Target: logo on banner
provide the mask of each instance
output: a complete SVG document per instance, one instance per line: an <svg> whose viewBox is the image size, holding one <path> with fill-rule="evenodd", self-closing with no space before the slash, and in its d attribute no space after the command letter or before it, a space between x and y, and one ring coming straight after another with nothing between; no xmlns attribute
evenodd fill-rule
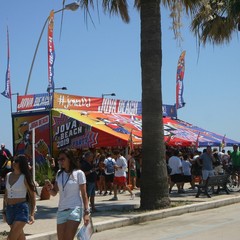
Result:
<svg viewBox="0 0 240 240"><path fill-rule="evenodd" d="M75 137L84 135L86 128L84 125L75 119L68 117L62 114L61 113L60 117L56 117L56 116L53 117L54 119L53 129L54 133L54 140L57 144L57 147L60 148L71 144L71 140Z"/></svg>

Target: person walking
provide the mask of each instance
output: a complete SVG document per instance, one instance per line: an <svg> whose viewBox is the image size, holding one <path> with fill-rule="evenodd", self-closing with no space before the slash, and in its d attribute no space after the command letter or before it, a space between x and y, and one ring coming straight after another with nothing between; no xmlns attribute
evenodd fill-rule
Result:
<svg viewBox="0 0 240 240"><path fill-rule="evenodd" d="M236 180L238 184L239 187L240 183L240 151L238 149L238 145L234 144L233 146L233 150L230 155L233 169L233 172L236 174L233 174L233 180ZM236 176L238 176L238 179L236 179Z"/></svg>
<svg viewBox="0 0 240 240"><path fill-rule="evenodd" d="M132 189L139 189L136 186L136 179L137 175L136 168L136 162L135 157L134 159L135 153L133 152L131 152L130 157L128 161L129 161L130 175L130 182L132 185Z"/></svg>
<svg viewBox="0 0 240 240"><path fill-rule="evenodd" d="M168 163L169 167L172 169L170 175L170 180L169 193L171 193L173 187L176 183L178 189L178 193L184 193L183 189L181 189L181 188L183 181L183 173L182 162L179 156L180 154L178 150L176 149L174 149L174 152L173 152L171 157L169 158Z"/></svg>
<svg viewBox="0 0 240 240"><path fill-rule="evenodd" d="M12 155L10 151L6 148L4 143L2 143L1 146L1 151L4 152L8 159L11 159L12 157Z"/></svg>
<svg viewBox="0 0 240 240"><path fill-rule="evenodd" d="M57 174L55 183L53 184L48 180L45 181L45 186L52 196L56 196L59 191L59 199L57 215L57 232L58 240L73 240L76 234L78 227L83 217L84 225L88 225L90 219L89 216L90 212L89 208L88 199L86 191L86 180L85 175L83 171L79 169L79 162L75 158L73 152L69 149L60 150L58 159L61 167Z"/></svg>
<svg viewBox="0 0 240 240"><path fill-rule="evenodd" d="M195 185L191 172L192 165L190 161L190 156L189 156L186 154L184 154L183 157L182 162L183 176L183 180L182 184L181 189L184 190L184 184L186 183L190 183L191 185L191 189L195 189Z"/></svg>
<svg viewBox="0 0 240 240"><path fill-rule="evenodd" d="M96 188L97 174L98 168L95 166L94 161L94 155L91 151L87 151L84 155L84 157L82 161L81 162L81 170L85 173L86 177L86 188L88 197L90 201L91 208L91 212L96 212L97 210L95 206L95 194Z"/></svg>
<svg viewBox="0 0 240 240"><path fill-rule="evenodd" d="M12 171L12 155L10 151L6 148L4 143L1 144L0 155L0 190L4 191L5 187L5 180L6 174Z"/></svg>
<svg viewBox="0 0 240 240"><path fill-rule="evenodd" d="M112 153L110 152L107 153L107 157L104 161L105 171L105 191L104 196L106 196L108 192L107 191L109 188L109 195L113 194L112 193L113 188L113 184L115 168L114 166L116 165L115 159L112 158Z"/></svg>
<svg viewBox="0 0 240 240"><path fill-rule="evenodd" d="M103 194L103 190L104 192L106 188L105 185L105 167L104 162L106 158L104 154L101 154L99 158L99 160L97 166L98 170L97 175L97 180L98 194L101 195Z"/></svg>
<svg viewBox="0 0 240 240"><path fill-rule="evenodd" d="M127 190L131 195L131 199L133 200L135 196L129 187L128 188L126 177L127 162L125 158L122 156L121 155L119 150L115 150L113 153L116 163L114 166L115 170L114 181L113 180L114 192L114 197L109 200L115 201L118 200L117 193L117 187L124 187L124 190Z"/></svg>
<svg viewBox="0 0 240 240"><path fill-rule="evenodd" d="M13 163L13 171L8 173L6 177L6 188L4 196L3 207L3 220L7 222L10 227L10 231L8 235L8 240L26 240L23 229L27 223L32 225L35 221L34 216L36 204L36 188L34 183L29 169L28 164L27 158L23 155L19 155L14 158ZM27 201L28 198L29 204Z"/></svg>
<svg viewBox="0 0 240 240"><path fill-rule="evenodd" d="M202 175L203 183L205 183L208 178L209 177L214 176L214 172L213 167L214 158L212 153L212 149L211 146L207 146L206 150L200 155L198 161L199 161L199 165L202 166Z"/></svg>

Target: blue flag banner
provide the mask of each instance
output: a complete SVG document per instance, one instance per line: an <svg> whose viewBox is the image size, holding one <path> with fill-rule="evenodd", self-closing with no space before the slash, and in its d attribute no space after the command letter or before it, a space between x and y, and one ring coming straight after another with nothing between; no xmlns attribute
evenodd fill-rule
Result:
<svg viewBox="0 0 240 240"><path fill-rule="evenodd" d="M9 32L7 27L7 68L5 82L5 89L1 94L5 97L11 99L11 92L10 75L10 57L9 40Z"/></svg>
<svg viewBox="0 0 240 240"><path fill-rule="evenodd" d="M178 109L184 107L185 103L183 99L183 89L184 89L183 85L183 81L185 69L185 57L186 51L183 51L180 56L178 62L177 68L176 81L176 109Z"/></svg>

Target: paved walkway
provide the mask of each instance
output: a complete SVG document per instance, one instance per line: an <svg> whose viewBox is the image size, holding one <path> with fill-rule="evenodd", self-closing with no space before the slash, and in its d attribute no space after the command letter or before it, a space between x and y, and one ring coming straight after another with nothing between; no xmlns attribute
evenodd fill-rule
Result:
<svg viewBox="0 0 240 240"><path fill-rule="evenodd" d="M92 214L92 218L95 232L113 228L161 218L175 215L179 215L184 213L209 209L235 203L240 201L240 193L232 193L228 195L224 193L221 193L210 198L203 196L199 198L195 198L196 190L188 190L183 194L178 194L175 189L170 195L172 203L177 206L172 208L141 213L134 211L129 211L140 207L140 193L138 190L134 190L136 196L134 200L130 200L130 195L126 193L118 195L119 201L108 201L113 196L96 196L96 205L98 212ZM24 229L28 239L41 240L56 240L56 219L55 217L57 209L58 197L51 197L51 200L37 201L37 207L36 220L33 225L27 225ZM0 222L0 232L9 231L9 227L6 223ZM2 206L2 196L1 194L0 202L0 206Z"/></svg>

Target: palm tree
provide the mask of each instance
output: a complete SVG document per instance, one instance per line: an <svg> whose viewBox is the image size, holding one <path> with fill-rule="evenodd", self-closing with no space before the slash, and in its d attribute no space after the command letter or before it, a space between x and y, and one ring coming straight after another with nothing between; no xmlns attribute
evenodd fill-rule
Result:
<svg viewBox="0 0 240 240"><path fill-rule="evenodd" d="M140 10L141 30L141 58L142 80L142 134L143 138L142 147L142 165L141 188L141 208L147 210L158 209L166 207L170 204L165 156L165 146L163 132L162 109L161 68L162 68L161 17L160 10L161 0L135 0L135 6ZM199 0L163 0L163 3L171 9L174 24L173 28L177 34L180 26L180 20L179 16L184 5L187 9L194 9ZM120 14L124 22L129 22L128 6L126 0L102 0L102 4L104 11L113 14ZM89 5L94 5L93 0L80 0L80 6L88 12Z"/></svg>
<svg viewBox="0 0 240 240"><path fill-rule="evenodd" d="M213 44L219 44L226 43L230 42L234 32L240 31L240 0L204 0L201 4L196 10L195 14L193 16L193 20L191 26L192 30L197 37L200 43L206 44L207 41Z"/></svg>
<svg viewBox="0 0 240 240"><path fill-rule="evenodd" d="M140 7L141 31L141 58L142 80L142 131L143 141L142 146L143 154L141 188L141 208L150 210L167 207L170 203L168 191L168 187L165 157L165 146L163 133L162 110L162 92L161 79L162 57L162 45L160 1L154 0L141 0ZM198 5L199 1L195 0L164 0L163 4L171 10L171 16L173 20L173 24L172 25L176 38L180 38L181 14L184 6L187 12L194 10Z"/></svg>

